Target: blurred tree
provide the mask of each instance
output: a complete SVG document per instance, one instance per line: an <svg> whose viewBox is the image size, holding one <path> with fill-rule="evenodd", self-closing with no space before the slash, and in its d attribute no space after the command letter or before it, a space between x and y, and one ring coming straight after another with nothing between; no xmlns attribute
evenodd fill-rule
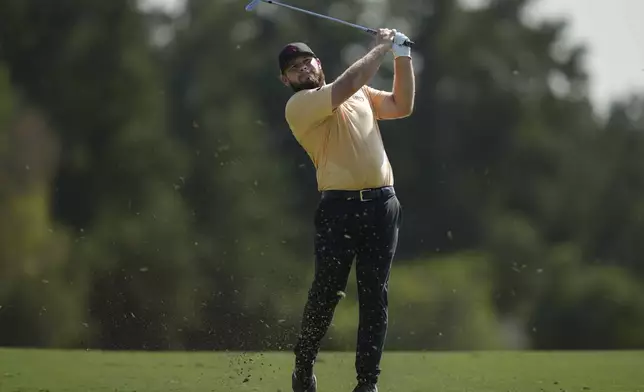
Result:
<svg viewBox="0 0 644 392"><path fill-rule="evenodd" d="M179 332L190 318L194 280L198 278L191 262L195 246L187 214L180 196L175 190L187 162L185 152L168 137L163 121L164 104L158 69L152 61L144 19L130 1L66 0L53 3L6 1L0 4L0 37L13 84L19 87L29 101L45 109L61 149L58 163L49 169L56 169L50 200L45 198L43 204L52 206L54 218L73 233L74 241L67 259L78 277L65 282L70 286L83 288L87 293L86 305L74 304L74 310L85 313L83 322L90 328L89 340L78 340L75 344L111 348L156 348L171 347L180 343ZM35 335L28 339L38 342L40 337Z"/></svg>
<svg viewBox="0 0 644 392"><path fill-rule="evenodd" d="M0 61L0 280L0 345L24 345L31 346L66 345L83 336L86 330L82 325L82 299L78 288L67 285L67 279L73 274L69 267L69 237L52 219L48 201L59 155L57 141L41 112L29 106L11 84L7 67Z"/></svg>
<svg viewBox="0 0 644 392"><path fill-rule="evenodd" d="M641 327L644 323L644 288L639 280L628 274L624 269L614 266L584 266L580 259L581 253L572 251L569 247L563 247L552 253L552 257L558 260L544 282L545 289L529 322L534 349L640 349L644 347L644 335Z"/></svg>
<svg viewBox="0 0 644 392"><path fill-rule="evenodd" d="M301 221L294 218L292 205L298 197L292 186L273 135L274 130L266 124L268 100L262 100L264 85L278 82L275 65L268 67L264 59L273 57L273 50L257 39L262 21L248 14L237 3L192 1L188 5L185 25L179 20L175 41L166 49L171 53L169 65L170 116L175 135L193 156L194 164L185 176L185 183L181 191L193 212L196 228L202 238L208 239L200 246L200 269L206 280L200 288L201 315L205 321L202 328L191 333L191 345L195 347L228 348L276 348L292 340L293 327L299 323L299 318L285 316L282 306L285 297L290 296L293 290L308 284L312 271L310 239L301 235ZM282 318L288 319L287 323L277 323Z"/></svg>
<svg viewBox="0 0 644 392"><path fill-rule="evenodd" d="M596 140L593 157L597 175L602 177L602 187L584 197L592 200L585 225L584 236L579 238L585 244L585 257L590 264L605 264L621 266L637 274L640 279L644 278L644 208L644 118L644 98L633 97L622 102L616 102L601 135Z"/></svg>
<svg viewBox="0 0 644 392"><path fill-rule="evenodd" d="M347 26L262 3L252 15L233 2L189 1L184 15L143 14L132 1L62 0L54 3L5 0L0 7L0 325L20 326L12 332L0 326L3 344L121 348L286 348L293 340L312 273L312 217L318 198L312 163L291 134L284 119L284 106L291 92L278 81L277 54L286 42L305 41L320 55L329 82L369 48L371 37ZM523 20L531 1L494 0L479 8L465 8L451 0L350 1L331 3L301 0L301 7L371 26L397 27L416 40L417 101L414 116L380 124L406 214L392 285L392 313L396 315L388 348L473 348L521 346L527 336L537 348L641 347L642 305L644 185L643 99L617 101L606 124L597 120L587 97L582 48L562 41L566 23L554 21L530 26ZM342 302L329 346L353 349L354 302ZM370 85L389 90L392 80L391 56ZM423 319L405 317L406 304L428 316ZM508 329L518 338L519 344L501 340Z"/></svg>
<svg viewBox="0 0 644 392"><path fill-rule="evenodd" d="M639 203L630 197L641 199L644 193L637 178L644 178L641 166L633 160L640 146L641 111L635 103L614 112L607 131L596 121L586 93L586 75L582 65L584 50L580 47L567 47L562 38L565 22L550 21L533 26L525 23L522 17L530 1L499 0L477 9L463 10L454 1L432 1L432 13L423 22L417 35L418 49L425 61L419 84L415 114L403 122L383 123L405 208L415 213L408 214L402 236L402 255L481 249L490 250L495 270L494 299L501 316L526 321L543 289L544 271L549 270L557 260L550 257L552 247L571 242L579 244L588 263L612 263L623 254L621 265L642 266L640 246L629 240L641 232ZM588 335L584 344L593 345L593 339ZM621 192L615 192L615 181L619 181ZM626 109L632 122L624 122ZM597 210L607 213L598 218Z"/></svg>

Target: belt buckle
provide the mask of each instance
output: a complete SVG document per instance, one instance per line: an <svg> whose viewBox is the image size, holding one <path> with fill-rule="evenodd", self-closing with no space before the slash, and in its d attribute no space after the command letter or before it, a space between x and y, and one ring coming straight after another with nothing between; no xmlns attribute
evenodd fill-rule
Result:
<svg viewBox="0 0 644 392"><path fill-rule="evenodd" d="M363 195L363 192L367 192L370 190L368 189L361 189L363 190L359 190L359 197L361 202L372 200L370 199L365 199Z"/></svg>

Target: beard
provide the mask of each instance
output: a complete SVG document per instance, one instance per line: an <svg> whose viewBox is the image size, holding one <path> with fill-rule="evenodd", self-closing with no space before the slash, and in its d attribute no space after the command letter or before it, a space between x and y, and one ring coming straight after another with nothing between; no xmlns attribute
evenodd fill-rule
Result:
<svg viewBox="0 0 644 392"><path fill-rule="evenodd" d="M302 91L303 90L316 89L324 85L325 81L325 76L323 71L319 70L318 74L311 74L309 78L304 82L291 82L290 85L294 92Z"/></svg>

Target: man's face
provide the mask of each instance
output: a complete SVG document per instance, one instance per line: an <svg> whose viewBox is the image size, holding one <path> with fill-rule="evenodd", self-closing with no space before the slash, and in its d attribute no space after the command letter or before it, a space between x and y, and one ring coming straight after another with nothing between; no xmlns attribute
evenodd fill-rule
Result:
<svg viewBox="0 0 644 392"><path fill-rule="evenodd" d="M314 89L322 86L325 82L325 77L320 62L316 57L308 56L299 56L291 60L283 73L281 78L284 84L291 87L295 92L307 89Z"/></svg>

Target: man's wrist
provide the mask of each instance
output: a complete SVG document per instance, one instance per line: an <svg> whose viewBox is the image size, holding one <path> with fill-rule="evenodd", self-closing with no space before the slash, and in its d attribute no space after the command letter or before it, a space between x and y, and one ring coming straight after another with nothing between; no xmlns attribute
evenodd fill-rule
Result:
<svg viewBox="0 0 644 392"><path fill-rule="evenodd" d="M377 45L376 46L373 50L380 54L385 54L391 50L391 45L386 43L382 43Z"/></svg>
<svg viewBox="0 0 644 392"><path fill-rule="evenodd" d="M394 54L394 60L397 60L402 59L407 61L411 61L412 57L411 54Z"/></svg>
<svg viewBox="0 0 644 392"><path fill-rule="evenodd" d="M396 59L402 57L411 58L411 49L407 47L398 46L393 48L394 58Z"/></svg>

